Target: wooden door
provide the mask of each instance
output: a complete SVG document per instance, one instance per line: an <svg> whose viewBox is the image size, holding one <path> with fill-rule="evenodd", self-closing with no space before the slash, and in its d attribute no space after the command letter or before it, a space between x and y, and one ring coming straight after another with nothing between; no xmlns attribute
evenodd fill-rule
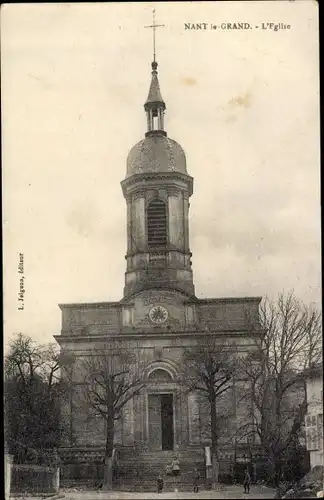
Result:
<svg viewBox="0 0 324 500"><path fill-rule="evenodd" d="M148 394L148 410L149 432L149 443L151 448L155 450L162 450L162 437L161 414L161 396L157 394Z"/></svg>

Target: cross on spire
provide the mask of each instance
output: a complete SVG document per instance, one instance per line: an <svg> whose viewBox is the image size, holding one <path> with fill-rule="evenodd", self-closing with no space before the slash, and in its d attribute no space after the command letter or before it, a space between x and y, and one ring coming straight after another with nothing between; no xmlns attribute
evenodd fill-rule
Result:
<svg viewBox="0 0 324 500"><path fill-rule="evenodd" d="M165 25L155 23L155 9L153 9L153 21L152 25L146 26L144 27L147 28L152 28L153 32L153 62L157 62L155 61L156 57L156 28L160 27L164 27Z"/></svg>

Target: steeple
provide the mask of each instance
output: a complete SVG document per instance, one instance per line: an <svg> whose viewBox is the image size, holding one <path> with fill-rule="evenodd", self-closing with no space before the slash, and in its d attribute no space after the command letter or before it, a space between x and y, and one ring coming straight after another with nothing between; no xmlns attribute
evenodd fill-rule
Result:
<svg viewBox="0 0 324 500"><path fill-rule="evenodd" d="M185 152L177 142L168 137L164 129L164 114L166 107L161 94L158 77L155 49L155 32L156 26L153 12L153 24L147 27L153 28L153 50L152 77L148 95L144 108L147 115L147 131L144 138L132 147L127 158L127 170L126 177L121 183L123 192L127 205L127 244L124 300L145 290L156 289L174 291L189 297L194 297L194 289L189 242L189 198L193 192L193 179L187 173Z"/></svg>
<svg viewBox="0 0 324 500"><path fill-rule="evenodd" d="M157 68L158 64L155 60L152 63L152 78L148 96L144 106L147 116L147 129L146 136L150 135L154 135L157 133L165 135L167 134L164 130L164 113L166 106L161 95L160 87L159 85Z"/></svg>
<svg viewBox="0 0 324 500"><path fill-rule="evenodd" d="M146 136L159 134L160 135L166 135L164 128L164 112L166 108L165 103L162 98L158 78L158 74L157 70L158 64L156 61L156 41L155 39L157 27L162 27L165 25L159 25L155 23L155 10L153 10L153 24L145 27L153 29L153 61L151 65L152 67L152 78L148 96L144 106L147 116L147 129Z"/></svg>

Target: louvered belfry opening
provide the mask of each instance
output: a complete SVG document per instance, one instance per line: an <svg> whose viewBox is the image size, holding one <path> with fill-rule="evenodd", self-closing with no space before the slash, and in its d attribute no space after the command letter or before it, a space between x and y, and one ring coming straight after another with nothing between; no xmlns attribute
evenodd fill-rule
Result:
<svg viewBox="0 0 324 500"><path fill-rule="evenodd" d="M148 237L148 247L150 248L165 247L167 244L167 222L166 205L161 199L155 199L148 204L147 213Z"/></svg>

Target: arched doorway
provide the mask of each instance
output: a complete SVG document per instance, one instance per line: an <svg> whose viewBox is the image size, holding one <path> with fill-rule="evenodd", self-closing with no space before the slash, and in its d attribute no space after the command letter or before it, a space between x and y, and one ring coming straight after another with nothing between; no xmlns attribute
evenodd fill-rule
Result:
<svg viewBox="0 0 324 500"><path fill-rule="evenodd" d="M173 450L174 444L174 396L173 392L168 390L167 387L168 383L172 383L173 379L170 373L166 369L157 368L148 374L148 381L151 382L156 390L148 393L148 420L149 442L151 448L157 450ZM161 384L161 390L159 387Z"/></svg>

